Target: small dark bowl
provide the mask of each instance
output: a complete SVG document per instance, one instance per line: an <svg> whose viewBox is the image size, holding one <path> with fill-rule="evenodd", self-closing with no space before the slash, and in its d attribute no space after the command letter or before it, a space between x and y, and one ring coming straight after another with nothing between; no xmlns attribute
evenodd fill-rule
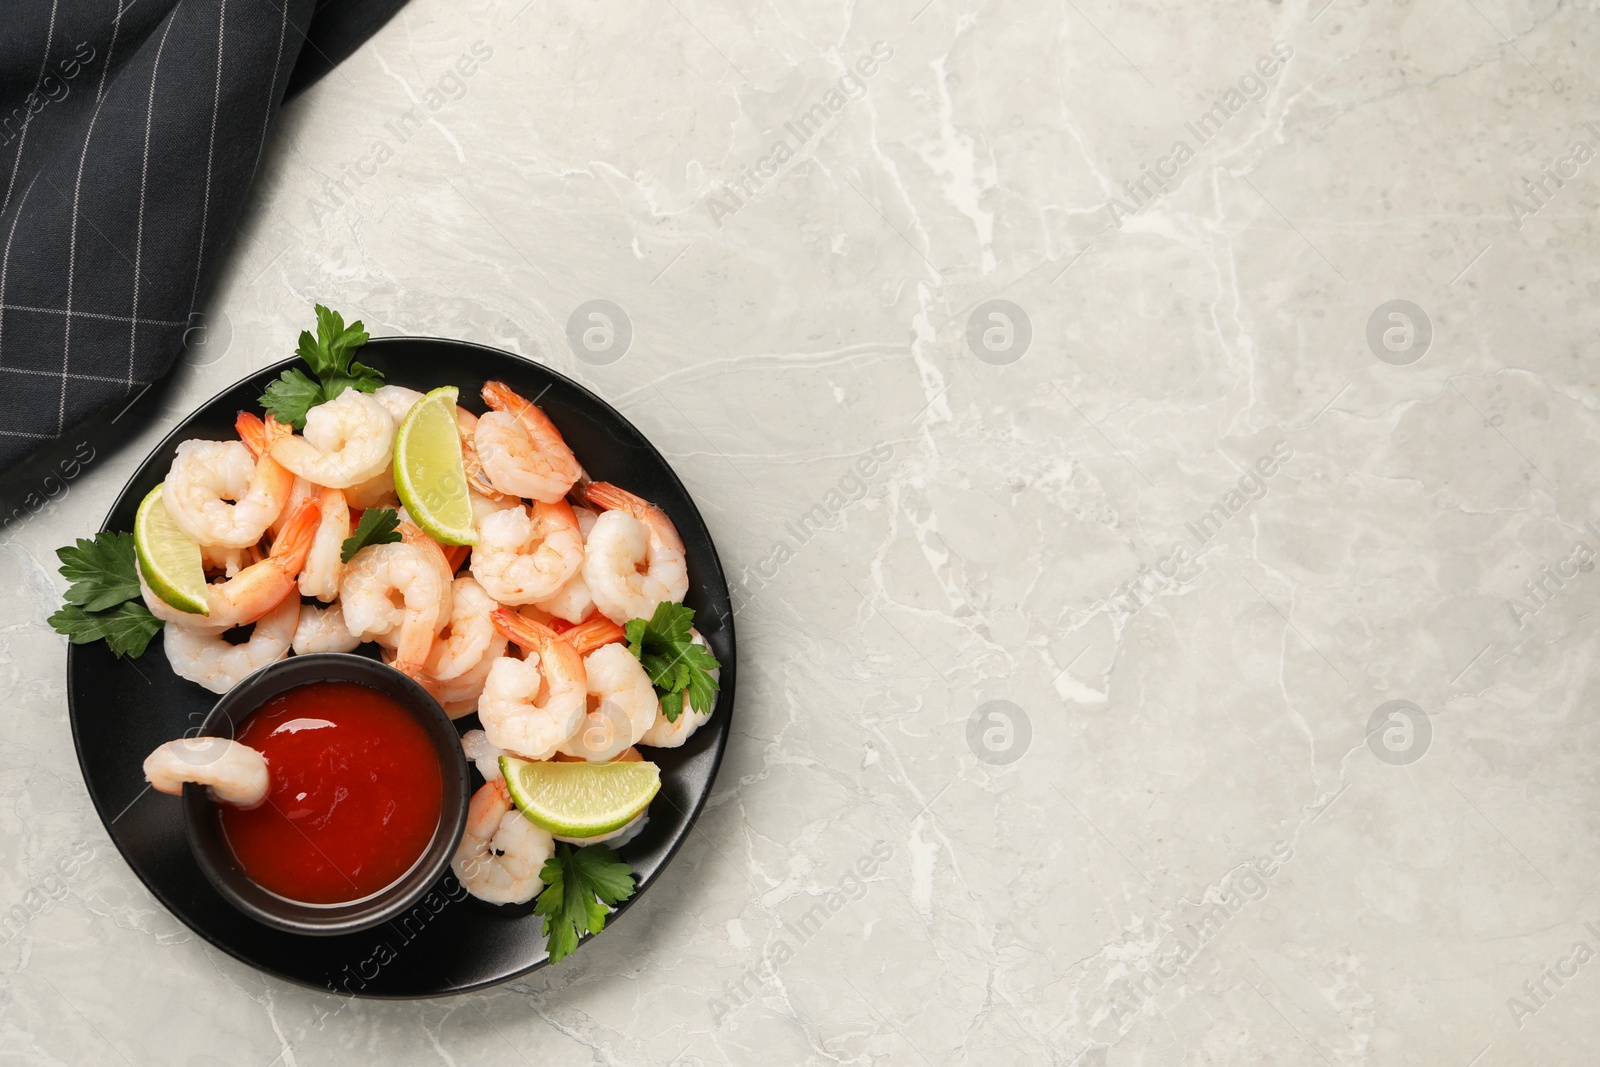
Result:
<svg viewBox="0 0 1600 1067"><path fill-rule="evenodd" d="M435 700L412 679L375 660L349 654L319 653L287 658L256 672L217 701L200 728L200 735L233 738L240 723L269 700L287 690L312 682L341 681L358 683L380 691L408 709L426 729L438 752L443 780L442 816L431 841L410 871L386 888L363 899L340 904L320 905L292 901L267 890L248 879L223 835L217 805L204 785L185 784L183 799L188 840L200 867L222 896L240 911L263 924L294 933L313 935L345 934L378 925L410 909L446 871L463 832L469 800L469 774L455 726Z"/></svg>

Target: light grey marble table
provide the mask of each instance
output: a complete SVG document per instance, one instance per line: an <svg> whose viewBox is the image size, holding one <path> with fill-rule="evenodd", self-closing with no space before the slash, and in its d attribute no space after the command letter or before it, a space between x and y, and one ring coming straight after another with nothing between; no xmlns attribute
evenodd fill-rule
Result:
<svg viewBox="0 0 1600 1067"><path fill-rule="evenodd" d="M26 1064L1409 1064L1451 1067L1592 1063L1600 1040L1600 796L1595 552L1600 552L1596 345L1600 21L1595 3L1312 0L1222 6L1000 3L596 5L418 1L282 116L232 254L171 396L130 449L90 463L61 499L0 535L5 719L0 729L0 1056ZM142 452L207 395L290 351L316 300L363 318L374 333L450 335L519 352L577 378L622 410L669 456L700 503L738 587L741 683L727 760L698 831L640 905L566 964L486 993L409 1005L350 1001L271 980L209 947L151 899L114 850L82 787L65 717L64 642L44 624L61 591L52 549L95 525ZM584 305L612 302L632 331L621 347Z"/></svg>

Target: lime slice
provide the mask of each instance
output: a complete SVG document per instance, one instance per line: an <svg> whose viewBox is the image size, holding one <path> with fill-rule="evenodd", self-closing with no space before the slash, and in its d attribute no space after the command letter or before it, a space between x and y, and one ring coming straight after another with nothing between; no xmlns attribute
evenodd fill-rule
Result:
<svg viewBox="0 0 1600 1067"><path fill-rule="evenodd" d="M532 822L556 836L575 838L594 837L620 829L644 811L660 788L659 768L651 762L592 763L584 762L531 762L503 755L499 761L512 801Z"/></svg>
<svg viewBox="0 0 1600 1067"><path fill-rule="evenodd" d="M144 498L136 514L133 531L139 568L151 590L167 604L186 613L208 615L206 582L199 545L174 522L162 500L162 486L158 485Z"/></svg>
<svg viewBox="0 0 1600 1067"><path fill-rule="evenodd" d="M447 545L471 545L476 543L473 515L463 463L456 411L458 388L448 385L434 390L415 403L404 419L395 438L394 479L399 498L414 521L434 540Z"/></svg>

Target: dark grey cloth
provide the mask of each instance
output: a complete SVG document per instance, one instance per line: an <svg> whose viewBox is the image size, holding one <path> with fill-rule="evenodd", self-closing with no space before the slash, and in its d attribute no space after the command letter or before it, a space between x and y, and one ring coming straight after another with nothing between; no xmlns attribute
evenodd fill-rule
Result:
<svg viewBox="0 0 1600 1067"><path fill-rule="evenodd" d="M76 0L6 0L0 39L0 473L98 413L121 407L169 370L230 239L281 101L332 68L395 11L405 0Z"/></svg>

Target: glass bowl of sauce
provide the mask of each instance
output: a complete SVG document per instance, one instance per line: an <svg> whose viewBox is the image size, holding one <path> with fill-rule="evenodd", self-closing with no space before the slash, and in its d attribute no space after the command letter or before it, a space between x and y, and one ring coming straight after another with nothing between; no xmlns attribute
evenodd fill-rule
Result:
<svg viewBox="0 0 1600 1067"><path fill-rule="evenodd" d="M446 871L464 828L469 798L469 774L456 729L438 703L413 680L379 662L355 655L323 653L288 658L257 672L222 697L201 725L201 735L228 737L263 753L272 782L266 802L249 810L215 802L203 786L185 785L184 806L189 841L203 873L230 903L261 923L296 933L333 935L372 927L407 910L426 894Z"/></svg>

